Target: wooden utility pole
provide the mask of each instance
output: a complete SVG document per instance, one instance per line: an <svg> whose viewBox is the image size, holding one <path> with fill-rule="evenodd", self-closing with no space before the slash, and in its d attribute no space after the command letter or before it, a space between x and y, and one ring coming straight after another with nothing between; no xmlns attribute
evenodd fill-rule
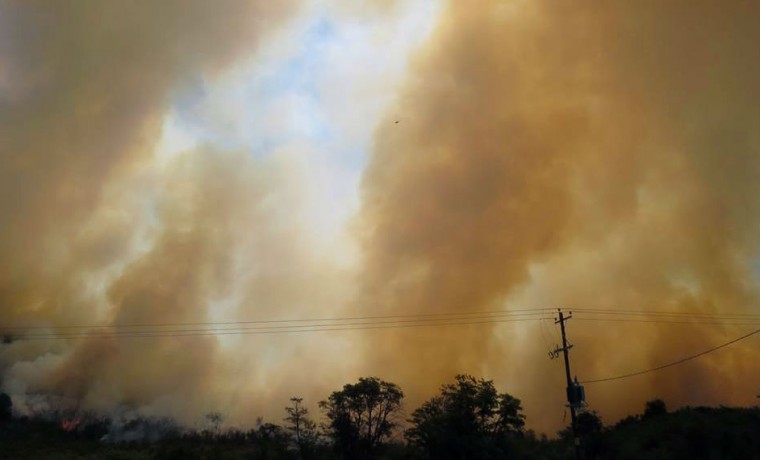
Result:
<svg viewBox="0 0 760 460"><path fill-rule="evenodd" d="M575 446L576 460L581 460L581 452L580 441L577 430L577 417L576 410L580 407L582 395L578 392L578 385L573 383L571 376L569 356L569 351L572 345L568 344L566 334L565 322L572 318L572 311L569 316L565 317L561 309L558 309L559 318L555 322L555 324L560 324L562 339L562 347L554 350L555 355L562 351L564 359L564 363L566 376L568 407L570 408L574 447Z"/></svg>

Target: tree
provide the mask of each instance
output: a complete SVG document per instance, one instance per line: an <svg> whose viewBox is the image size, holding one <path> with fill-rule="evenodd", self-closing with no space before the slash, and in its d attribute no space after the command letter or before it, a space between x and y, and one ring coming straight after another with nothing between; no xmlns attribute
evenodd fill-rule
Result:
<svg viewBox="0 0 760 460"><path fill-rule="evenodd" d="M487 458L507 455L511 447L511 440L522 433L524 425L524 417L520 401L509 394L497 392L492 382L466 375L457 375L454 383L442 385L440 396L433 397L413 412L410 422L412 426L405 432L405 436L410 445L423 457L437 460L471 458Z"/></svg>
<svg viewBox="0 0 760 460"><path fill-rule="evenodd" d="M643 416L645 418L653 417L663 415L668 413L667 408L665 402L661 399L658 398L653 400L647 401L645 405L645 410Z"/></svg>
<svg viewBox="0 0 760 460"><path fill-rule="evenodd" d="M603 434L604 424L596 411L582 411L577 416L576 422L578 434L584 454L584 458L591 460L599 458L604 450ZM573 439L568 429L567 440Z"/></svg>
<svg viewBox="0 0 760 460"><path fill-rule="evenodd" d="M396 425L395 416L401 408L401 402L404 396L402 390L396 385L374 377L360 378L356 384L345 384L342 390L333 392L327 400L323 400L319 404L329 421L325 428L333 440L336 448L346 459L371 458L377 448L389 436Z"/></svg>
<svg viewBox="0 0 760 460"><path fill-rule="evenodd" d="M281 427L277 425L257 420L258 427L249 433L249 438L254 448L254 454L252 457L258 459L292 459L293 455L289 450L290 438L289 434Z"/></svg>
<svg viewBox="0 0 760 460"><path fill-rule="evenodd" d="M577 415L577 428L579 436L588 436L600 433L603 429L603 424L601 419L596 411L583 411Z"/></svg>
<svg viewBox="0 0 760 460"><path fill-rule="evenodd" d="M0 393L0 421L10 420L12 416L12 401L10 397L5 393Z"/></svg>
<svg viewBox="0 0 760 460"><path fill-rule="evenodd" d="M285 408L288 415L283 419L289 424L285 427L291 432L301 459L306 459L311 457L318 441L318 434L316 428L316 423L308 417L308 409L302 406L302 398L294 397L290 399L292 405Z"/></svg>
<svg viewBox="0 0 760 460"><path fill-rule="evenodd" d="M213 431L213 436L219 436L220 432L220 428L224 420L224 416L219 412L212 412L207 414L206 414L205 418L208 424L212 427Z"/></svg>

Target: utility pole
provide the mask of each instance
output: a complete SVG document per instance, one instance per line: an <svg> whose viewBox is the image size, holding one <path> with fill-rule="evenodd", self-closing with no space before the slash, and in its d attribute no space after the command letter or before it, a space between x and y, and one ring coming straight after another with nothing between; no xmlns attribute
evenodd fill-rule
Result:
<svg viewBox="0 0 760 460"><path fill-rule="evenodd" d="M580 406L584 398L582 387L578 385L577 381L574 383L571 376L569 357L569 351L572 346L568 344L566 334L565 322L572 318L572 311L566 318L562 309L558 309L559 318L555 322L555 324L560 324L562 339L562 348L557 347L553 352L556 357L561 350L563 354L567 386L568 407L570 408L574 445L575 447L576 460L581 460L581 452L580 441L577 430L577 416L576 411Z"/></svg>

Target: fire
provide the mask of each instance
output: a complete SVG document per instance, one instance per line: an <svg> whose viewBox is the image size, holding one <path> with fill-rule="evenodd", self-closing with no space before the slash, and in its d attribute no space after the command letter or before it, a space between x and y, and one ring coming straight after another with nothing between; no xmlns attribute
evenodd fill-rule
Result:
<svg viewBox="0 0 760 460"><path fill-rule="evenodd" d="M80 425L82 421L81 417L77 417L75 418L61 421L61 427L64 431L69 432L73 431Z"/></svg>

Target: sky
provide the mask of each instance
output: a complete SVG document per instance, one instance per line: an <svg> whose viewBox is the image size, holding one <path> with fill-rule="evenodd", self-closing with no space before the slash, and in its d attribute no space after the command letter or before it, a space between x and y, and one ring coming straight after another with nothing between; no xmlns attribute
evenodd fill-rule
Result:
<svg viewBox="0 0 760 460"><path fill-rule="evenodd" d="M574 2L506 0L226 1L109 2L80 0L64 4L0 1L0 256L0 331L14 339L0 347L0 386L24 415L60 409L106 413L114 417L169 416L193 426L209 411L224 413L226 426L250 427L259 416L278 422L290 396L300 396L315 415L318 401L360 376L376 375L404 388L408 413L459 372L495 380L496 387L521 399L531 428L552 433L564 426L564 376L561 361L546 358L558 341L553 309L576 310L569 324L574 372L583 381L646 369L716 346L757 328L760 320L760 106L757 4L750 1ZM608 423L642 409L645 401L660 396L670 405L756 405L756 341L750 339L683 365L623 381L587 385L588 404ZM165 330L242 322L444 314L463 324L289 333L119 336L137 325ZM483 311L531 310L522 317L490 316ZM624 314L633 311L669 312L669 316Z"/></svg>

